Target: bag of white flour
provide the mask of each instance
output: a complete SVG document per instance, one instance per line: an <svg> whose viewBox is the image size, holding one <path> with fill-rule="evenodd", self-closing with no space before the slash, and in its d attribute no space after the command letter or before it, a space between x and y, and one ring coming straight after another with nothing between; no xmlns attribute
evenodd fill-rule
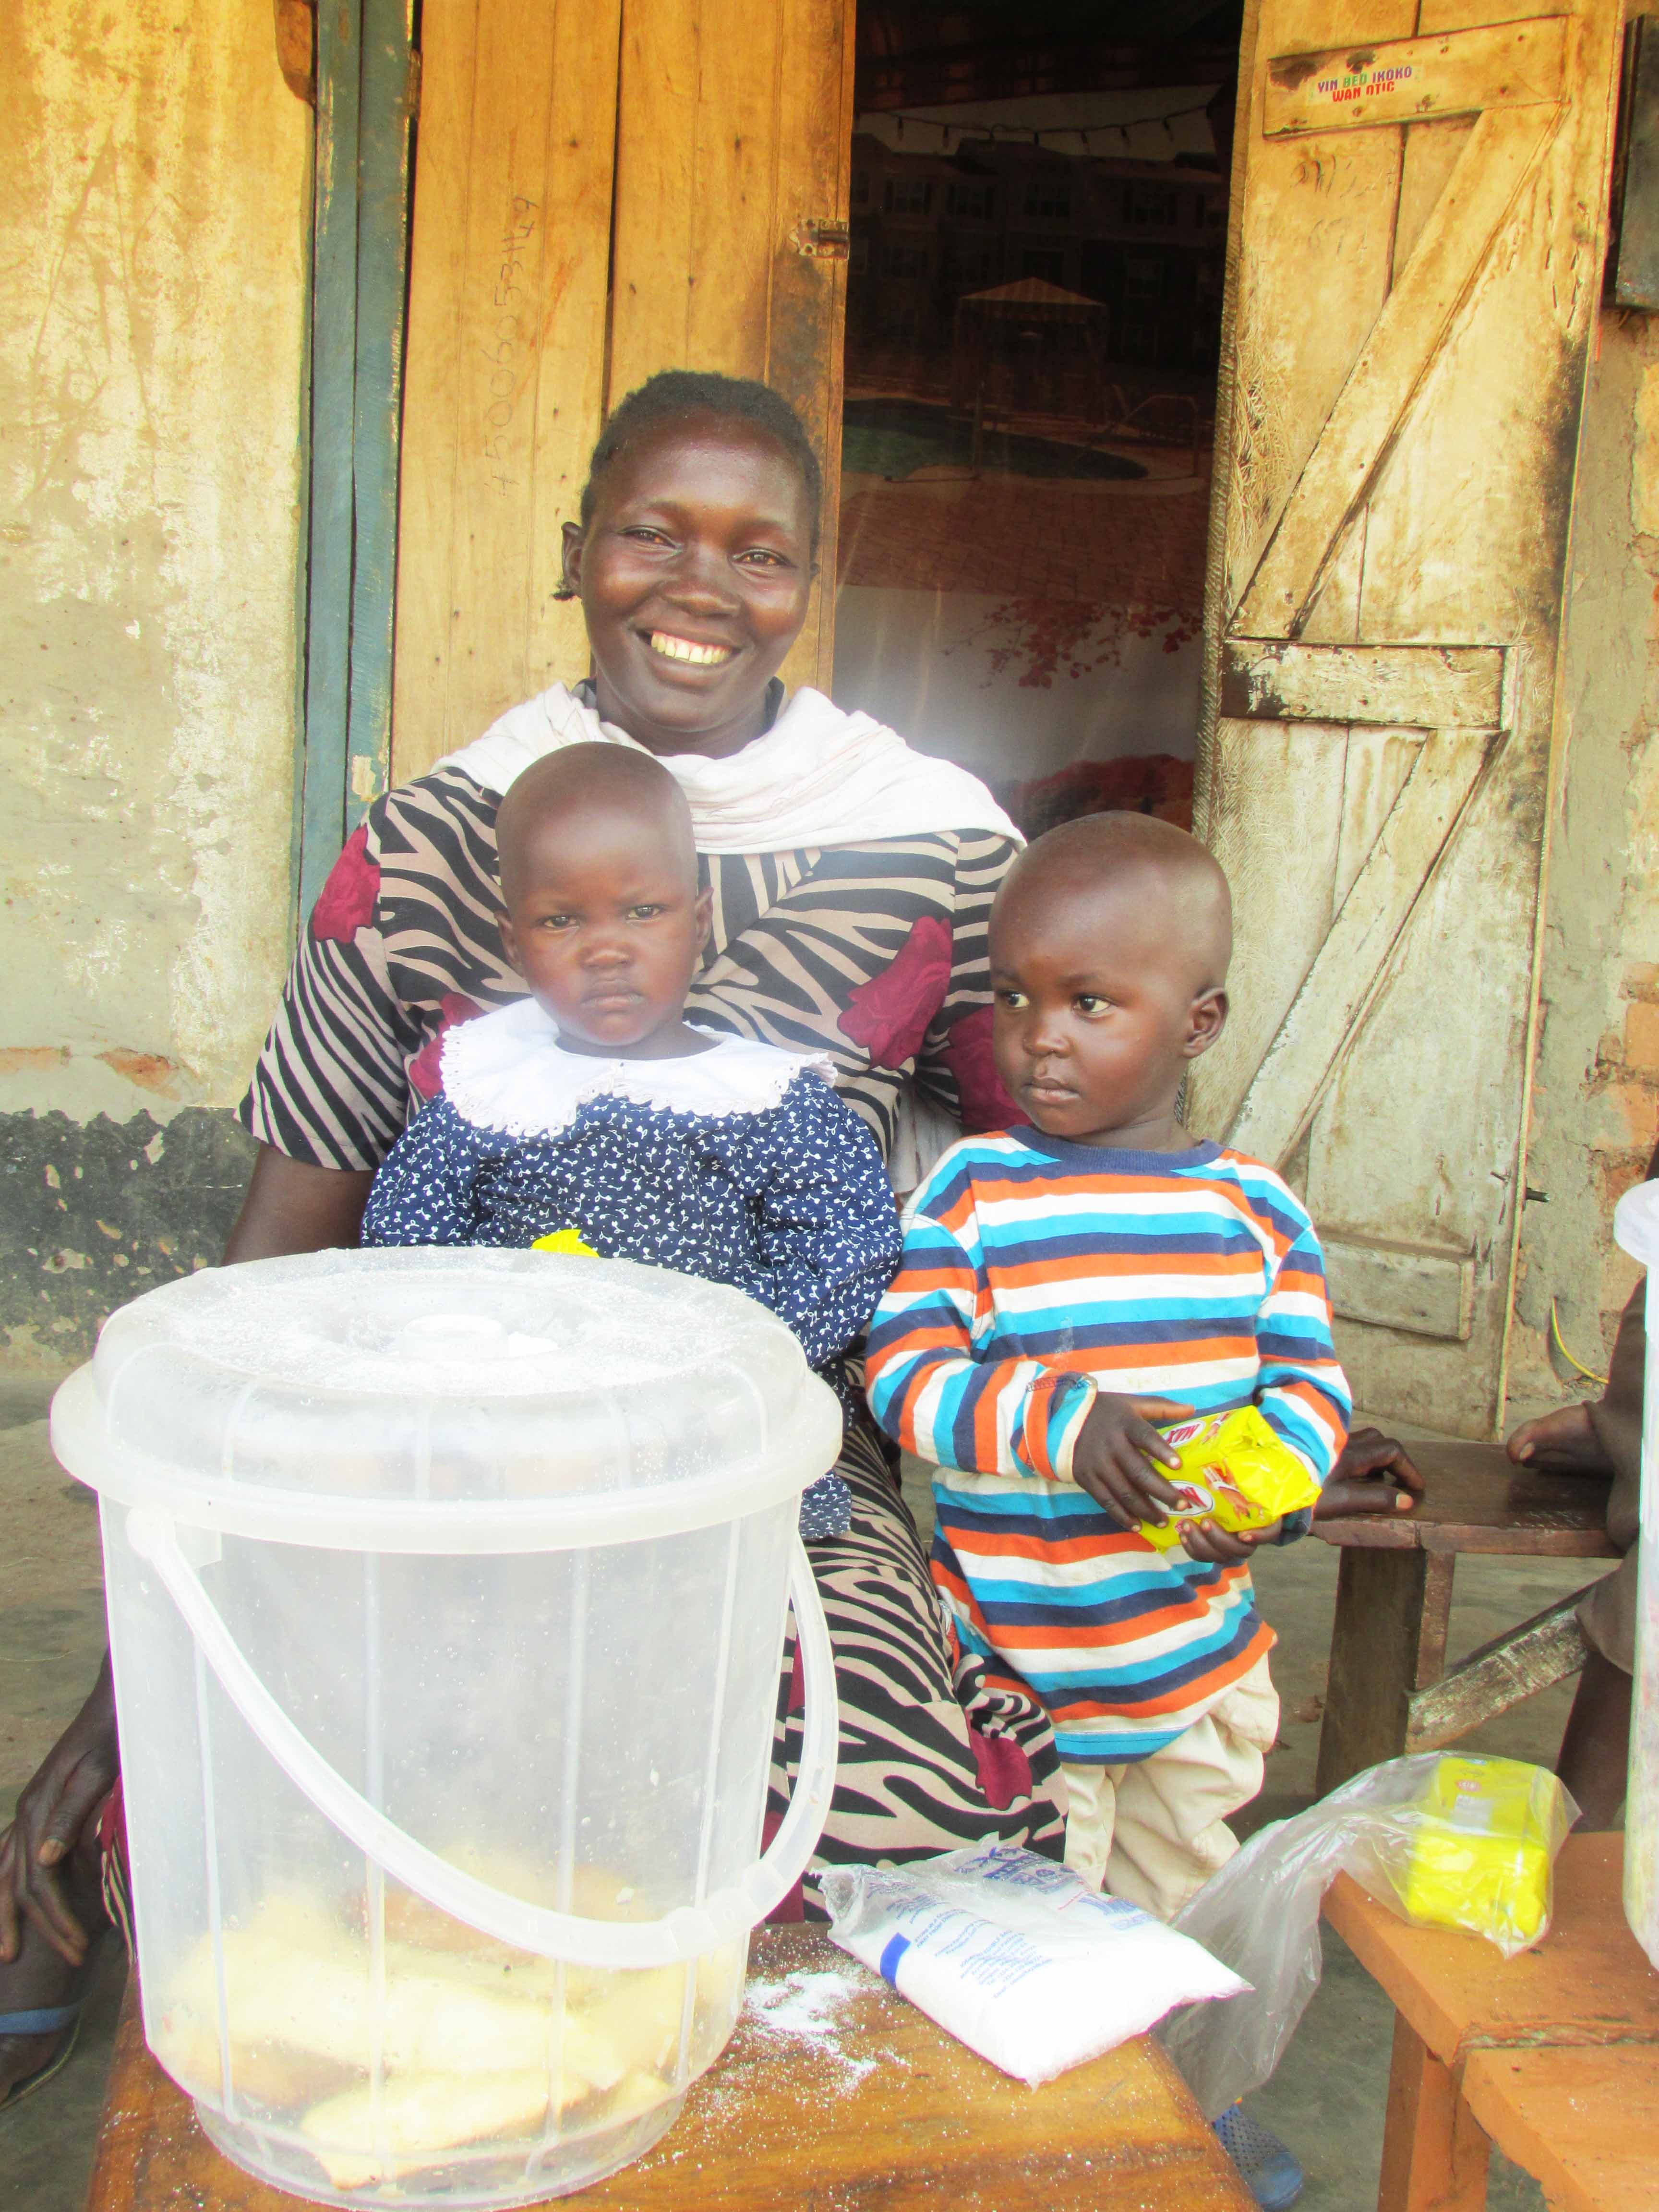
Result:
<svg viewBox="0 0 1659 2212"><path fill-rule="evenodd" d="M901 1869L842 1866L823 1874L820 1886L832 1917L832 1940L883 1977L945 2029L1006 2073L1036 2085L1146 2031L1176 2006L1242 1994L1250 1986L1201 1948L1123 1900L1097 1895L1069 1870L1018 1846L992 1844L963 1850Z"/></svg>

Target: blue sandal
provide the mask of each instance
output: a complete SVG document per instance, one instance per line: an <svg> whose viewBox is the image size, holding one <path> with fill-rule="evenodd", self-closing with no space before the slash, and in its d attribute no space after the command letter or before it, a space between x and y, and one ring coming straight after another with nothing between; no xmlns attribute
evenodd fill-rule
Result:
<svg viewBox="0 0 1659 2212"><path fill-rule="evenodd" d="M0 2102L0 2114L10 2110L29 2094L43 2087L67 2064L76 2046L85 1999L64 2005L0 2014L0 2039L58 2034L69 2031L60 2046L41 2068L15 2082Z"/></svg>
<svg viewBox="0 0 1659 2212"><path fill-rule="evenodd" d="M1287 2146L1236 2102L1212 2123L1213 2131L1263 2212L1285 2212L1300 2196L1305 2181L1303 2169Z"/></svg>

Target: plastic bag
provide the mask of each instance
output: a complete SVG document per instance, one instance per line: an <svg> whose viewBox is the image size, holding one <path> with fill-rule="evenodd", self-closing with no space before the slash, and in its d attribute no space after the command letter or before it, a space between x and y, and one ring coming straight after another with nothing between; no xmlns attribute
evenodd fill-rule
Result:
<svg viewBox="0 0 1659 2212"><path fill-rule="evenodd" d="M1164 1522L1146 1521L1136 1531L1161 1551L1182 1543L1184 1525L1204 1517L1231 1534L1264 1527L1286 1515L1312 1505L1320 1495L1319 1486L1304 1463L1277 1434L1257 1407L1251 1406L1161 1427L1159 1432L1178 1454L1179 1468L1158 1469L1182 1496Z"/></svg>
<svg viewBox="0 0 1659 2212"><path fill-rule="evenodd" d="M1166 2022L1159 2035L1211 2119L1271 2077L1321 1978L1319 1919L1322 1894L1340 1871L1346 1871L1402 1917L1486 1936L1509 1957L1541 1940L1548 1929L1553 1861L1578 1809L1557 1778L1542 1769L1512 1760L1426 1753L1386 1762L1358 1776L1304 1813L1262 1829L1200 1891L1174 1923L1251 1983L1253 1993L1224 2008L1194 2008Z"/></svg>
<svg viewBox="0 0 1659 2212"><path fill-rule="evenodd" d="M898 1869L861 1866L832 1869L820 1877L836 1943L872 1968L945 2030L1006 2072L1036 2085L1146 2031L1174 2006L1241 1994L1248 1985L1191 1941L1123 1900L1098 1896L1073 1873L1018 1846L994 1844L959 1850Z"/></svg>

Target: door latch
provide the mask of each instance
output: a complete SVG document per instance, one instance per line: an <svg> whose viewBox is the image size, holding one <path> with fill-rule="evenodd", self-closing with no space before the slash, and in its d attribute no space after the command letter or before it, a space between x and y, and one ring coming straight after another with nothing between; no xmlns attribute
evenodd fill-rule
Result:
<svg viewBox="0 0 1659 2212"><path fill-rule="evenodd" d="M792 234L790 242L802 257L846 261L849 257L850 234L848 224L839 221L810 220L800 223Z"/></svg>

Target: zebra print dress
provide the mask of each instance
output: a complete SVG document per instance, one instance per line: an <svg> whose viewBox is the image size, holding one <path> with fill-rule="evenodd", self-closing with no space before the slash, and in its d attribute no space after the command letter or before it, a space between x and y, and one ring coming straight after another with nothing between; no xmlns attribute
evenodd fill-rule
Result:
<svg viewBox="0 0 1659 2212"><path fill-rule="evenodd" d="M698 1024L834 1059L839 1089L890 1154L905 1085L972 1131L1012 1118L991 1060L987 927L992 899L1015 849L1001 834L945 831L858 847L702 858L703 881L713 895L713 933L686 1012ZM441 1038L447 1028L523 994L498 942L494 793L453 761L381 798L347 846L318 900L240 1115L253 1137L293 1158L339 1170L376 1168L422 1100L436 1092ZM1064 1791L1048 1722L1030 1694L961 1650L935 1597L923 1552L879 1436L863 1423L853 1428L839 1468L854 1498L852 1529L810 1547L836 1650L841 1712L841 1771L830 1818L795 1912L818 1913L815 1871L846 1860L901 1862L994 1838L1060 1855ZM781 1680L769 1823L780 1818L799 1750L799 1696L792 1635Z"/></svg>

